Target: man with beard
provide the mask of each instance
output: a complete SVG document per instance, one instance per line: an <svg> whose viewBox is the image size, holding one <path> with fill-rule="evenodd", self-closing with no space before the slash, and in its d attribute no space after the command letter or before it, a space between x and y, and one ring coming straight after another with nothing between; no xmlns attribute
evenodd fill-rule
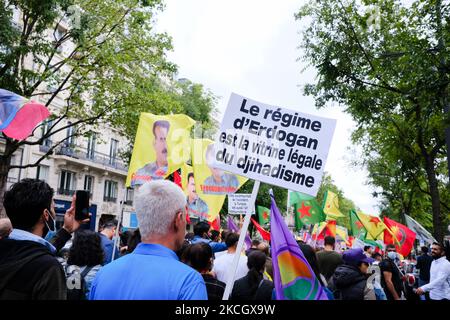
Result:
<svg viewBox="0 0 450 320"><path fill-rule="evenodd" d="M445 250L443 245L439 243L434 242L432 246L431 255L433 259L430 270L430 281L427 285L422 286L416 290L416 293L420 295L424 294L426 292L430 292L430 300L450 300L450 262L446 258Z"/></svg>
<svg viewBox="0 0 450 320"><path fill-rule="evenodd" d="M54 191L46 182L35 179L24 179L14 185L5 193L3 204L7 215L11 222L13 229L7 238L0 240L0 300L66 300L66 278L62 267L56 258L55 253L71 238L71 234L79 228L81 223L87 223L89 219L82 221L75 221L75 199L73 199L72 206L65 214L63 227L55 234L50 243L44 239L49 231L55 231L55 224L56 216L53 199Z"/></svg>
<svg viewBox="0 0 450 320"><path fill-rule="evenodd" d="M196 192L196 189L194 175L193 173L188 173L188 182L187 186L188 194L187 199L188 209L188 213L190 216L193 223L201 221L207 220L208 216L208 205L200 198Z"/></svg>
<svg viewBox="0 0 450 320"><path fill-rule="evenodd" d="M186 226L186 216L187 212L185 195L177 185L167 180L159 180L147 183L140 187L136 197L135 206L142 241L133 252L112 262L101 269L98 273L91 287L90 300L207 300L207 293L204 281L200 273L179 261L176 251L182 248L184 241Z"/></svg>
<svg viewBox="0 0 450 320"><path fill-rule="evenodd" d="M170 123L164 120L154 121L153 128L154 141L153 145L156 155L156 161L151 163L146 164L145 166L137 170L137 172L132 175L131 182L131 186L141 185L152 180L157 180L164 179L168 169L168 162L167 158L168 154L167 142L167 138L170 127Z"/></svg>

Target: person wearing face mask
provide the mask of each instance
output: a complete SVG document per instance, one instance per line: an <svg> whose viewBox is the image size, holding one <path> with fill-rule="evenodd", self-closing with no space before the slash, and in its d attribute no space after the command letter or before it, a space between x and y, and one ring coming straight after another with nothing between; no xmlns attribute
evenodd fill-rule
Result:
<svg viewBox="0 0 450 320"><path fill-rule="evenodd" d="M397 254L395 245L390 244L386 246L386 258L380 263L381 277L381 284L386 294L387 300L400 300L402 295L403 290L402 275L397 265L396 264Z"/></svg>
<svg viewBox="0 0 450 320"><path fill-rule="evenodd" d="M53 198L54 191L46 182L35 179L23 179L11 187L4 195L3 203L6 213L12 224L13 230L7 239L0 240L0 299L27 300L66 299L66 282L64 272L62 267L55 257L55 253L64 246L65 242L71 237L71 233L79 227L80 223L75 220L74 199L71 207L66 213L63 227L53 238L51 243L44 239L49 231L55 231L55 221L56 217Z"/></svg>
<svg viewBox="0 0 450 320"><path fill-rule="evenodd" d="M371 286L368 286L368 276L369 278L368 269L370 264L374 262L374 259L367 257L361 248L357 248L355 249L349 249L343 253L343 258L344 264L337 267L329 282L328 288L332 291L335 299L338 300L376 300L375 292Z"/></svg>

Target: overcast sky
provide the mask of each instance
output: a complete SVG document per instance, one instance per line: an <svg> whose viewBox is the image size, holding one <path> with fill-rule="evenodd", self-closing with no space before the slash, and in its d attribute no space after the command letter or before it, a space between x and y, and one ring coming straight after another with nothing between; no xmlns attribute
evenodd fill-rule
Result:
<svg viewBox="0 0 450 320"><path fill-rule="evenodd" d="M234 0L165 0L166 9L157 16L158 31L165 31L172 36L174 49L169 55L169 60L177 64L179 68L178 78L187 78L194 82L200 83L220 97L218 107L222 114L225 109L230 95L233 92L261 102L320 116L337 119L337 124L326 165L325 170L330 173L336 185L343 190L346 197L354 201L359 208L368 214L378 214L376 200L372 196L373 189L365 184L367 172L351 166L349 161L356 155L348 149L354 149L349 137L355 125L350 117L342 112L342 108L337 105L319 110L315 109L313 98L303 96L301 86L314 80L315 72L312 68L302 74L303 65L295 60L302 54L299 48L301 23L293 17L304 1Z"/></svg>

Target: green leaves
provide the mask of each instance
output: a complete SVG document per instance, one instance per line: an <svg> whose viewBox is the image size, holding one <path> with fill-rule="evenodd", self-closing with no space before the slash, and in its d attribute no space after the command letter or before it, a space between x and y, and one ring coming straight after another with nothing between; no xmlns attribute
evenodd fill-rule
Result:
<svg viewBox="0 0 450 320"><path fill-rule="evenodd" d="M321 107L331 101L341 103L356 122L358 129L353 135L353 142L363 145L364 155L363 164L367 164L370 174L370 183L384 190L381 197L382 205L390 205L397 213L409 210L413 217L422 210L433 211L435 231L440 227L449 210L442 198L448 198L449 190L445 185L449 174L442 164L446 160L444 154L445 147L444 132L448 117L444 113L444 102L448 103L450 87L449 48L450 30L441 22L450 20L450 11L438 1L416 1L407 6L401 0L360 1L352 0L346 1L334 0L328 1L310 1L296 14L297 19L308 19L312 22L304 29L300 46L303 50L302 60L317 67L318 76L316 83L304 86L304 94L315 96L316 106ZM373 18L374 11L378 16Z"/></svg>

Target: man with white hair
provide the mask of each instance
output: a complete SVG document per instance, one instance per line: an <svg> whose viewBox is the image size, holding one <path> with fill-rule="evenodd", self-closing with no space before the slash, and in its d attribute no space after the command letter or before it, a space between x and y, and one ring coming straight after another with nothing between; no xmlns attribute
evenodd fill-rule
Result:
<svg viewBox="0 0 450 320"><path fill-rule="evenodd" d="M3 218L1 219L0 220L0 240L8 237L9 235L12 231L12 226L11 222L9 218Z"/></svg>
<svg viewBox="0 0 450 320"><path fill-rule="evenodd" d="M142 241L133 252L112 262L99 271L92 285L90 296L90 300L207 300L206 286L200 273L180 262L175 252L181 248L185 238L187 208L185 195L177 185L167 180L154 180L141 186L136 197L135 205Z"/></svg>

